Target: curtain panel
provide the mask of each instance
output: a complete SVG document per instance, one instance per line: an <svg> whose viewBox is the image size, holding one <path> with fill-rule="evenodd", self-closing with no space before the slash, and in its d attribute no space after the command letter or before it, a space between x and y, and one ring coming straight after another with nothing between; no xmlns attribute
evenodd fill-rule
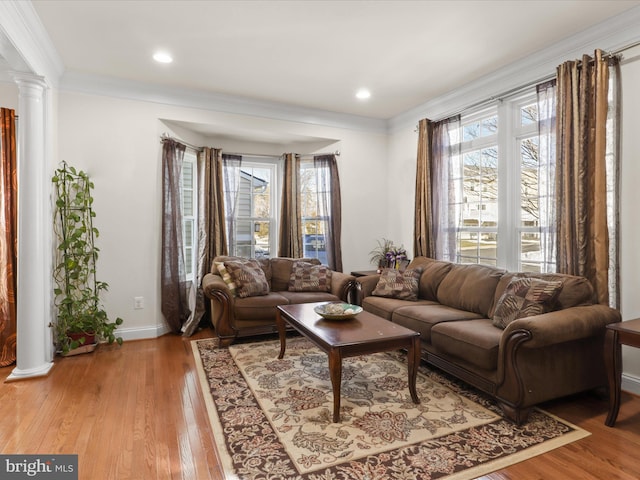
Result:
<svg viewBox="0 0 640 480"><path fill-rule="evenodd" d="M17 170L16 126L14 109L0 108L0 225L2 229L0 237L0 367L11 365L16 361L17 327L16 294L17 289Z"/></svg>
<svg viewBox="0 0 640 480"><path fill-rule="evenodd" d="M538 150L537 191L539 232L542 257L541 272L556 272L556 194L555 190L556 172L556 147L557 137L556 132L557 124L556 120L557 96L556 79L537 85L538 136L539 140Z"/></svg>
<svg viewBox="0 0 640 480"><path fill-rule="evenodd" d="M163 203L162 236L161 287L161 310L169 326L174 333L179 333L183 325L188 319L191 313L189 306L189 294L190 282L186 282L186 273L183 243L183 226L181 172L186 146L171 139L164 139L162 155L163 173Z"/></svg>
<svg viewBox="0 0 640 480"><path fill-rule="evenodd" d="M453 139L460 127L460 116L456 116L436 122L426 119L420 121L418 127L419 132L416 172L416 181L414 227L414 256L424 256L453 262L457 261L456 232L461 216L460 206L462 202L462 184L455 178L461 178L460 172L456 173L460 160L460 144Z"/></svg>
<svg viewBox="0 0 640 480"><path fill-rule="evenodd" d="M300 206L299 202L300 194L299 182L300 156L288 153L283 155L284 173L281 208L278 252L278 256L283 257L300 258L304 255L302 239L302 222Z"/></svg>
<svg viewBox="0 0 640 480"><path fill-rule="evenodd" d="M602 51L596 49L594 57L584 55L581 61L570 61L560 65L557 70L557 170L556 174L557 218L557 272L584 276L590 280L595 290L596 301L602 304L617 305L618 289L614 281L617 277L617 221L615 216L618 193L616 142L607 141L607 121L610 117L609 102L609 63L617 70L617 58L605 58ZM609 138L617 138L617 132L610 132Z"/></svg>
<svg viewBox="0 0 640 480"><path fill-rule="evenodd" d="M336 156L332 155L326 155L314 156L314 167L321 172L320 178L323 185L319 186L318 190L320 197L319 201L321 210L328 218L327 225L327 231L325 237L328 267L333 270L342 272L343 268L342 262L341 241L341 196L339 176L337 165Z"/></svg>
<svg viewBox="0 0 640 480"><path fill-rule="evenodd" d="M226 223L224 203L224 184L222 150L213 148L204 148L198 155L197 167L198 189L198 218L197 222L198 234L198 254L196 278L197 289L195 307L188 321L183 328L183 334L188 337L195 332L208 310L208 304L205 299L201 285L204 277L211 269L212 262L215 257L228 254L226 238Z"/></svg>

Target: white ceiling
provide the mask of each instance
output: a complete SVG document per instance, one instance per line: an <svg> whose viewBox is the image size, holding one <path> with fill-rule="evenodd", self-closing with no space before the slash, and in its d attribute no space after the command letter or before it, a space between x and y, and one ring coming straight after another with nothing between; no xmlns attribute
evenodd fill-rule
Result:
<svg viewBox="0 0 640 480"><path fill-rule="evenodd" d="M33 5L60 55L68 72L98 75L171 87L176 87L381 119L388 119L507 65L640 4L640 0L568 1L564 0L504 1L466 0L424 1L325 1L303 0L296 1L84 0L33 0ZM157 49L169 51L175 59L171 65L156 64L150 57ZM365 86L372 91L372 98L365 102L355 99L355 90Z"/></svg>

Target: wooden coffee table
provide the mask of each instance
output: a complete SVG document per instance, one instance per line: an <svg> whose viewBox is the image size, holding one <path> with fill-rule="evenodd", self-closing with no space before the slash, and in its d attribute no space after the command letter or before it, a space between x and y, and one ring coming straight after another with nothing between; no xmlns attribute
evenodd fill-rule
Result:
<svg viewBox="0 0 640 480"><path fill-rule="evenodd" d="M416 389L417 372L420 361L419 333L393 323L364 310L353 319L334 321L325 320L314 311L314 307L325 302L277 306L277 323L281 347L278 358L283 359L286 346L286 324L288 324L328 354L330 375L333 393L333 422L337 423L340 419L340 393L343 358L405 348L407 348L409 392L414 403L420 403Z"/></svg>

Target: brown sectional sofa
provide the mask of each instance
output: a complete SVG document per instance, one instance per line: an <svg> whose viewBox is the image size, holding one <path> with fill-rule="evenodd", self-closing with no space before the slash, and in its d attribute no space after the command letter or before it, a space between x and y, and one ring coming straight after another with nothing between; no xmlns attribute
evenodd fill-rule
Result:
<svg viewBox="0 0 640 480"><path fill-rule="evenodd" d="M226 284L216 266L217 262L244 260L238 257L220 256L214 259L210 272L203 279L202 285L205 296L210 300L212 324L222 347L232 343L236 338L278 332L275 323L277 305L329 301L351 301L356 288L355 277L341 272L332 271L329 291L289 291L289 284L294 260L303 260L314 265L321 264L317 259L295 259L282 257L262 259L258 261L269 285L268 294L241 298L233 295L228 285Z"/></svg>
<svg viewBox="0 0 640 480"><path fill-rule="evenodd" d="M371 295L379 280L378 274L358 278L362 306L365 310L419 332L421 336L422 356L425 361L494 396L501 405L506 416L517 423L525 422L532 407L541 402L607 385L603 356L605 325L622 320L617 310L593 302L593 288L585 278L559 274L510 273L491 266L456 264L418 256L407 269L421 267L423 271L420 277L417 302ZM515 276L526 276L562 282L562 287L555 300L552 311L514 320L503 329L494 326L492 320L500 297Z"/></svg>

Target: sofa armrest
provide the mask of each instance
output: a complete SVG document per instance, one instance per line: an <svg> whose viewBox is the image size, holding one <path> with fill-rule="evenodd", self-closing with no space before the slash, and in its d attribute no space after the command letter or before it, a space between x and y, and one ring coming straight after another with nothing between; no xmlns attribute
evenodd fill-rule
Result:
<svg viewBox="0 0 640 480"><path fill-rule="evenodd" d="M232 298L232 294L229 288L220 275L209 273L204 276L202 283L202 288L204 293L209 299L213 298L220 293L229 297Z"/></svg>
<svg viewBox="0 0 640 480"><path fill-rule="evenodd" d="M235 313L234 315L235 300L231 291L220 275L209 273L204 276L202 283L202 287L204 294L211 302L211 319L214 329L220 340L222 345L228 344L237 334L235 327Z"/></svg>
<svg viewBox="0 0 640 480"><path fill-rule="evenodd" d="M371 295L374 289L375 289L380 278L380 274L372 274L374 275L359 276L356 280L360 285L360 294L362 299L363 299Z"/></svg>
<svg viewBox="0 0 640 480"><path fill-rule="evenodd" d="M528 332L530 338L521 345L525 348L537 348L600 335L604 336L605 325L621 321L621 315L619 311L604 305L578 306L535 316L518 319L510 323L505 330L502 337L501 344L507 341L510 336L518 332Z"/></svg>
<svg viewBox="0 0 640 480"><path fill-rule="evenodd" d="M344 301L356 301L353 300L355 292L355 277L345 273L336 271L332 271L331 278L331 293L337 296Z"/></svg>

